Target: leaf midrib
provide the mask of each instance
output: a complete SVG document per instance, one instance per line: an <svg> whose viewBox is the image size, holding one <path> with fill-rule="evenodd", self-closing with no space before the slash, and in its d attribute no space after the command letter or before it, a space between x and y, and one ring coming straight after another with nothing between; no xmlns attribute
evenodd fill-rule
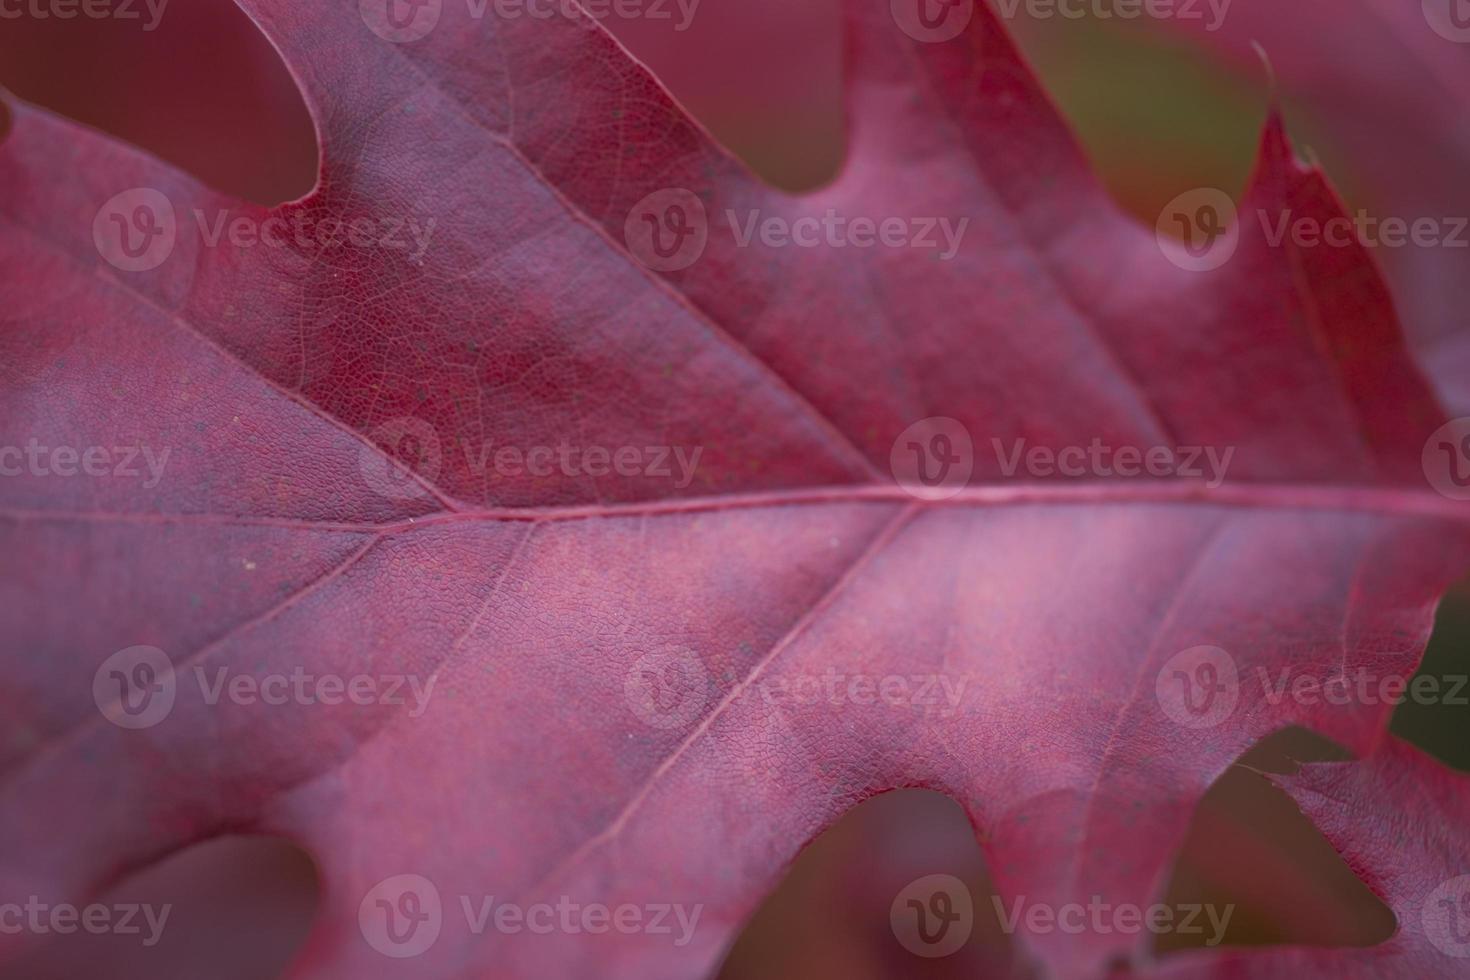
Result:
<svg viewBox="0 0 1470 980"><path fill-rule="evenodd" d="M860 504L915 505L922 509L1027 506L1196 506L1332 513L1369 513L1470 523L1470 501L1459 501L1416 487L1272 482L1244 482L1213 487L1181 480L1115 480L1072 483L993 483L969 487L946 500L921 500L897 485L864 484L711 495L618 503L445 511L384 523L333 521L209 513L97 512L0 508L0 520L29 521L267 526L306 531L394 533L450 523L563 522L601 518L664 516L719 511L759 510L779 507Z"/></svg>

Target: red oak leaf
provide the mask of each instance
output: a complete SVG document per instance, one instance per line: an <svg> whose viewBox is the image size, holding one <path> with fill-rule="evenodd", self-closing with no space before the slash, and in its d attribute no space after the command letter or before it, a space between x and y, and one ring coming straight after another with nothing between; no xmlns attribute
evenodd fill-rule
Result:
<svg viewBox="0 0 1470 980"><path fill-rule="evenodd" d="M1320 678L1411 674L1467 544L1462 448L1404 348L1385 287L1363 250L1275 247L1251 221L1228 227L1211 200L1181 208L1183 244L1132 224L1104 197L1044 94L984 5L847 5L848 159L832 185L801 197L770 191L720 149L610 37L579 15L537 19L491 3L241 0L296 73L319 130L322 175L312 195L270 212L239 204L134 151L19 103L0 153L7 330L0 334L0 623L5 663L0 892L65 903L193 842L241 829L297 840L319 863L324 906L295 976L695 976L707 972L798 849L857 801L896 786L932 786L961 801L979 828L1002 896L1055 906L1096 895L1145 905L1158 894L1200 795L1253 742L1286 725L1303 724L1366 754L1382 739L1387 703L1277 695L1282 669ZM1320 174L1297 164L1273 116L1246 206L1330 218L1342 208ZM1056 976L1097 976L1148 951L1136 934L1018 935L1023 960ZM1385 803L1363 798L1361 820L1390 821Z"/></svg>
<svg viewBox="0 0 1470 980"><path fill-rule="evenodd" d="M1463 121L1470 102L1470 14L1462 0L1407 2L1304 0L1285 5L1267 0L1233 0L1220 17L1171 18L1164 23L1216 48L1256 79L1262 79L1260 52L1264 50L1284 95L1311 109L1325 138L1315 148L1333 171L1356 186L1353 204L1364 209L1361 226L1388 274L1409 335L1447 403L1455 412L1470 413L1470 332L1463 328L1463 311L1470 299L1470 202L1463 177L1470 147ZM1384 231L1386 221L1400 222L1406 229Z"/></svg>
<svg viewBox="0 0 1470 980"><path fill-rule="evenodd" d="M1368 949L1290 948L1190 953L1172 959L1155 974L1162 978L1203 978L1267 980L1271 978L1367 977L1410 980L1423 977L1463 976L1470 953L1470 853L1463 830L1463 816L1470 803L1470 780L1396 739L1388 739L1370 756L1359 762L1310 764L1291 776L1272 777L1287 790L1353 869L1395 912L1399 928L1388 941Z"/></svg>

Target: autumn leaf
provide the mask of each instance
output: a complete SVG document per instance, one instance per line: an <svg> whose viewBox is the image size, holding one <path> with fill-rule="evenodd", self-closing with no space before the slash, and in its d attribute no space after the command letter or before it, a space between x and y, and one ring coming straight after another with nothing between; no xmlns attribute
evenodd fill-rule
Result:
<svg viewBox="0 0 1470 980"><path fill-rule="evenodd" d="M1311 110L1321 137L1313 148L1340 177L1356 186L1350 209L1386 272L1409 336L1448 405L1456 412L1470 412L1470 333L1462 326L1470 259L1470 205L1462 177L1470 150L1462 122L1470 96L1470 30L1459 0L1423 0L1419 3L1340 3L1333 0L1300 0L1287 6L1263 0L1235 0L1222 18L1173 18L1159 23L1225 55L1227 62L1257 80L1278 86L1284 95ZM1383 234L1386 221L1403 225L1403 233Z"/></svg>
<svg viewBox="0 0 1470 980"><path fill-rule="evenodd" d="M1004 898L1055 908L1096 896L1145 906L1157 898L1199 797L1252 743L1290 724L1308 727L1365 756L1379 749L1391 702L1281 695L1281 672L1318 679L1412 676L1443 590L1465 567L1464 430L1447 421L1405 348L1386 287L1363 249L1282 246L1212 201L1180 201L1177 228L1139 228L1106 199L1036 81L984 5L847 4L848 159L831 185L798 197L770 190L721 149L611 37L581 15L537 18L472 4L241 1L296 74L319 131L322 174L311 195L270 212L226 198L143 154L17 101L0 159L5 325L0 348L0 625L5 659L0 891L54 905L82 902L122 875L220 833L249 831L298 841L319 865L324 907L292 976L695 976L707 974L799 848L859 801L894 787L929 786L965 805ZM1342 206L1320 173L1297 163L1274 113L1241 212L1339 217ZM1103 976L1118 959L1148 967L1147 936L1053 931L1015 936L1026 961L1057 976ZM1397 811L1371 778L1344 778L1354 841L1381 840ZM1385 952L1395 969L1455 975L1457 953L1410 942ZM1413 887L1465 871L1452 859L1413 865ZM0 955L19 956L35 937L2 935ZM1454 858L1464 841L1428 837Z"/></svg>

